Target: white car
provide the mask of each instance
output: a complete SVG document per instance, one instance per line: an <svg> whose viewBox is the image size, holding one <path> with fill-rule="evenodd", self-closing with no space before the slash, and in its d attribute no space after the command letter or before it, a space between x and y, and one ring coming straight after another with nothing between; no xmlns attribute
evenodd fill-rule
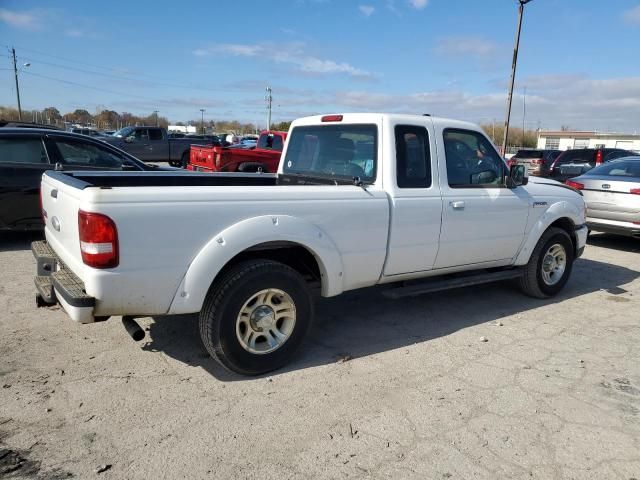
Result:
<svg viewBox="0 0 640 480"><path fill-rule="evenodd" d="M40 304L59 302L74 320L85 323L120 315L133 338L141 337L133 317L200 312L200 334L209 353L228 369L244 374L259 374L284 365L300 344L313 320L313 290L328 298L349 290L388 284L387 294L393 298L511 278L517 279L524 292L540 299L557 294L568 280L574 260L581 255L586 242L585 204L579 191L545 178L529 181L523 166L508 167L479 127L470 123L424 116L367 113L317 116L296 120L291 126L277 174L202 174L183 172L45 172L41 189L46 241L32 245L38 262L37 284ZM403 281L425 279L406 286Z"/></svg>

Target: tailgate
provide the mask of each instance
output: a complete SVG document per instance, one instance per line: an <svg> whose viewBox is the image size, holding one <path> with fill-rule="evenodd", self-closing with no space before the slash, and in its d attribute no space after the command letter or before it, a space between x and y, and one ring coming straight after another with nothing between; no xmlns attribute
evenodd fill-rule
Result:
<svg viewBox="0 0 640 480"><path fill-rule="evenodd" d="M215 146L192 145L190 149L190 164L194 166L194 170L202 170L200 169L212 170L216 169L214 161L215 150Z"/></svg>
<svg viewBox="0 0 640 480"><path fill-rule="evenodd" d="M47 241L64 263L81 278L84 268L81 255L78 228L78 213L80 206L82 190L50 177L45 173L42 180L41 189L43 212L45 224L45 233Z"/></svg>

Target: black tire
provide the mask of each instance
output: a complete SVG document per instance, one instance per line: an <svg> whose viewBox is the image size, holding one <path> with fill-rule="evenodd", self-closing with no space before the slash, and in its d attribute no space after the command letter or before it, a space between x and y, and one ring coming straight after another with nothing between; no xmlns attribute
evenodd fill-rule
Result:
<svg viewBox="0 0 640 480"><path fill-rule="evenodd" d="M178 166L181 168L186 169L188 164L189 164L190 158L190 150L188 150L182 154L181 161Z"/></svg>
<svg viewBox="0 0 640 480"><path fill-rule="evenodd" d="M228 370L245 375L258 375L277 369L289 361L302 342L312 323L314 312L311 294L305 281L299 273L286 265L270 260L260 259L243 262L231 268L212 284L209 290L199 317L200 334L204 345L210 355ZM264 289L277 289L286 293L295 304L295 323L289 337L275 351L260 354L252 353L243 347L236 333L236 323L242 307L254 295Z"/></svg>
<svg viewBox="0 0 640 480"><path fill-rule="evenodd" d="M542 235L533 251L529 261L524 268L523 276L519 279L519 287L526 294L532 297L544 299L555 295L561 291L570 276L574 259L574 248L572 240L566 231L555 227L551 227ZM546 283L543 278L543 263L545 255L550 248L555 244L559 244L564 248L566 257L566 265L564 271L557 281L553 284Z"/></svg>

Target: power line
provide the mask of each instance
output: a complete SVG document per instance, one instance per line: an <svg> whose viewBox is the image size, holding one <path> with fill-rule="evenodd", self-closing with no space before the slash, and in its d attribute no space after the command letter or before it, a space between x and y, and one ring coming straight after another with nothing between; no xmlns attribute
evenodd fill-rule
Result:
<svg viewBox="0 0 640 480"><path fill-rule="evenodd" d="M165 86L215 92L231 92L236 90L227 89L203 87L182 82L178 80L169 80L157 81L158 77L150 75L139 73L132 75L122 74L121 70L111 67L107 67L80 61L56 55L49 54L28 48L18 47L24 50L32 52L38 55L42 55L48 58L56 58L63 61L117 73L107 73L99 72L52 62L38 58L29 58L28 60L46 65L77 71L84 73L118 79L133 81L139 81L143 77L147 83Z"/></svg>

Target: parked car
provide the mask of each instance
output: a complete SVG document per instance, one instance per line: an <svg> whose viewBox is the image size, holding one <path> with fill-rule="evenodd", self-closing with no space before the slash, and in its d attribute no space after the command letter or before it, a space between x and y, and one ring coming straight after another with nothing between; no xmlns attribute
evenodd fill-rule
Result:
<svg viewBox="0 0 640 480"><path fill-rule="evenodd" d="M566 184L579 190L583 193L587 209L587 225L590 230L630 236L640 239L640 156L634 156L617 159L597 167L578 177L567 180Z"/></svg>
<svg viewBox="0 0 640 480"><path fill-rule="evenodd" d="M69 130L69 131L73 133L80 134L93 137L108 137L104 133L91 128L73 128Z"/></svg>
<svg viewBox="0 0 640 480"><path fill-rule="evenodd" d="M428 292L514 278L526 294L542 299L559 293L569 279L574 259L582 254L587 235L583 197L576 190L554 181L526 176L522 164L508 168L480 127L470 123L424 116L363 113L307 117L293 122L277 174L216 174L101 172L48 172L43 176L42 191L47 241L32 244L40 271L36 280L41 305L58 301L73 320L86 323L120 314L134 340L145 336L133 316L200 313L200 334L207 351L226 368L244 374L260 374L284 365L301 344L313 321L312 290L328 298L346 291L384 284L389 298L404 298Z"/></svg>
<svg viewBox="0 0 640 480"><path fill-rule="evenodd" d="M44 171L57 168L64 170L155 170L156 167L146 165L123 151L87 136L52 129L0 127L0 230L37 230L43 228L39 202L39 194L41 178Z"/></svg>
<svg viewBox="0 0 640 480"><path fill-rule="evenodd" d="M603 163L622 157L633 155L633 153L624 149L610 148L586 148L580 149L566 150L559 155L551 165L549 169L549 177L563 182L572 177L578 176Z"/></svg>
<svg viewBox="0 0 640 480"><path fill-rule="evenodd" d="M129 153L139 159L146 162L167 162L172 166L185 168L189 161L190 144L195 141L189 137L181 138L170 138L167 133L166 129L158 127L140 126L129 126L119 130L112 136L101 139Z"/></svg>
<svg viewBox="0 0 640 480"><path fill-rule="evenodd" d="M520 149L510 160L510 164L520 164L525 165L528 171L529 175L541 176L545 177L549 175L549 170L553 162L561 152L560 150L541 149Z"/></svg>
<svg viewBox="0 0 640 480"><path fill-rule="evenodd" d="M287 134L287 132L263 131L254 147L240 143L226 147L211 145L192 145L191 150L190 162L187 168L191 170L205 172L254 172L261 171L265 173L273 173L277 171Z"/></svg>

